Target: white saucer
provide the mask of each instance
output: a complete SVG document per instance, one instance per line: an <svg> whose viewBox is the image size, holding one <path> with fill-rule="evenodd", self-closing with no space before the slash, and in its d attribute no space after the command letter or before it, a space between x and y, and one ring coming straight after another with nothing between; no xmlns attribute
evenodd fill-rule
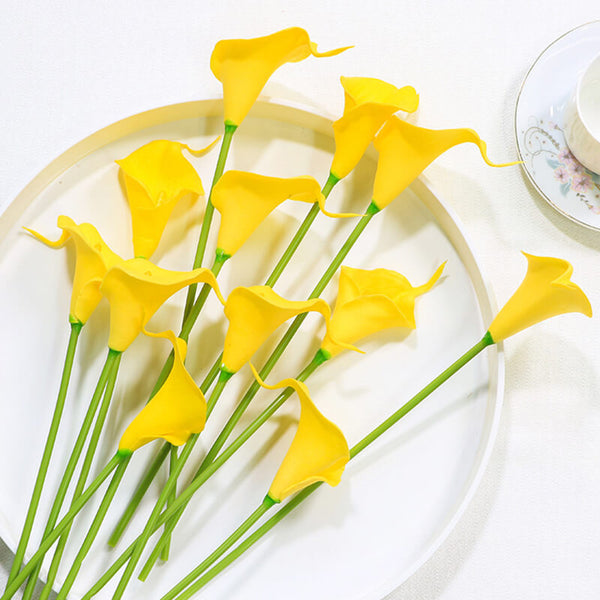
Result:
<svg viewBox="0 0 600 600"><path fill-rule="evenodd" d="M600 49L600 21L595 21L573 29L556 40L541 53L528 72L523 83L516 103L515 128L517 147L525 171L532 183L545 199L560 213L579 224L600 231L600 174L593 173L581 165L568 150L563 132L564 109L580 75Z"/></svg>

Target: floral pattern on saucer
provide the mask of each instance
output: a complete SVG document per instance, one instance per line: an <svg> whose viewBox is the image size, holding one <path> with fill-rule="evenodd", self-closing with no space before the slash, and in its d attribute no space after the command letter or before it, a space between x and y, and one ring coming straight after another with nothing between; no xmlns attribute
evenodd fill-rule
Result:
<svg viewBox="0 0 600 600"><path fill-rule="evenodd" d="M533 175L537 178L542 178L550 185L554 184L562 197L571 197L577 201L583 203L588 210L595 214L600 214L600 175L592 172L579 163L567 147L563 131L559 125L551 120L540 119L532 115L529 119L528 128L521 132L524 149L523 158Z"/></svg>

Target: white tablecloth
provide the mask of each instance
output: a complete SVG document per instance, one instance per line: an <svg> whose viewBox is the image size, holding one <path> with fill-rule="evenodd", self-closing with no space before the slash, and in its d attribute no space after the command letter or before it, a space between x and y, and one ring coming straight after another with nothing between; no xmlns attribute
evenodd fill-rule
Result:
<svg viewBox="0 0 600 600"><path fill-rule="evenodd" d="M324 0L281 2L272 0L201 2L191 0L108 2L5 0L0 4L0 136L4 149L0 167L0 206L5 206L40 169L69 146L102 126L139 111L174 102L220 96L221 88L210 72L207 60L217 39L257 36L294 24L306 28L323 49L352 44L357 47L332 61L319 61L317 84L314 69L306 63L276 72L264 94L298 101L333 114L342 110L338 74L377 76L400 85L413 84L421 95L419 123L436 128L466 126L476 129L487 142L490 156L499 162L516 158L513 124L514 106L521 81L535 57L560 34L599 16L594 0L524 2L520 0L439 2ZM600 324L573 314L549 321L508 341L505 407L499 434L484 480L461 521L435 556L388 600L444 600L528 598L594 600L600 597L600 520L597 513L600 494ZM501 304L521 279L525 263L518 251L565 257L575 265L574 279L585 288L596 311L600 313L600 236L564 220L538 197L519 168L497 170L486 168L466 145L446 154L426 171L442 198L452 205L468 231ZM12 554L0 543L0 587L4 585Z"/></svg>

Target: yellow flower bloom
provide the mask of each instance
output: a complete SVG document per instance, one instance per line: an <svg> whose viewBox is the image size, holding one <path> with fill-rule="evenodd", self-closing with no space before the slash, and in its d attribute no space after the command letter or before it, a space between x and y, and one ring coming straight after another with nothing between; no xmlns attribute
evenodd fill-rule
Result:
<svg viewBox="0 0 600 600"><path fill-rule="evenodd" d="M197 157L211 149L216 142L201 150L196 151L182 143L164 140L156 140L141 147L123 159L115 161L123 171L127 197L132 217L133 241L135 257L149 258L155 251L170 216L177 202L186 194L191 194L196 198L204 193L201 179L191 164L183 155L184 149Z"/></svg>
<svg viewBox="0 0 600 600"><path fill-rule="evenodd" d="M504 164L495 164L490 161L486 153L486 145L474 130L466 129L431 130L410 124L397 117L391 117L374 140L375 146L379 153L379 159L374 184L373 203L381 210L389 204L436 158L447 150L459 144L469 142L477 145L485 162L491 166L500 167L518 164L518 161Z"/></svg>
<svg viewBox="0 0 600 600"><path fill-rule="evenodd" d="M153 315L168 298L180 289L193 283L209 283L223 304L224 302L214 275L209 269L201 268L188 272L171 271L160 268L145 259L137 258L125 261L108 271L99 290L108 298L110 305L110 324L109 347L117 351L124 351L143 329Z"/></svg>
<svg viewBox="0 0 600 600"><path fill-rule="evenodd" d="M322 212L331 217L359 216L352 214L327 213L324 206L325 198L321 192L320 185L313 177L305 176L286 178L271 177L240 171L230 170L223 175L213 189L211 199L214 206L222 214L217 243L217 248L230 257L239 249L268 215L284 201L291 200L312 203L318 202Z"/></svg>
<svg viewBox="0 0 600 600"><path fill-rule="evenodd" d="M528 260L528 269L525 277L520 286L494 319L488 330L494 341L498 342L528 327L544 320L563 313L579 312L591 318L592 312L590 302L582 290L570 280L573 270L572 265L565 260L549 257L540 257L523 253Z"/></svg>
<svg viewBox="0 0 600 600"><path fill-rule="evenodd" d="M291 378L284 379L275 385L268 385L263 382L252 365L251 367L255 377L261 386L272 390L290 387L295 390L300 400L301 410L299 424L291 445L271 485L268 494L273 501L278 502L316 482L322 481L334 486L339 483L346 465L350 458L348 444L341 430L333 423L324 417L311 400L307 386L303 383Z"/></svg>
<svg viewBox="0 0 600 600"><path fill-rule="evenodd" d="M210 66L214 75L223 85L225 124L239 126L262 90L267 81L276 69L288 62L298 62L312 55L316 57L329 57L342 52L348 48L341 48L322 53L317 51L317 46L310 40L307 31L298 27L293 27L262 37L247 39L239 39L223 40L217 43L211 56Z"/></svg>
<svg viewBox="0 0 600 600"><path fill-rule="evenodd" d="M200 433L204 428L206 417L206 402L204 396L184 366L187 346L184 340L177 338L171 330L156 334L144 331L148 336L168 338L174 346L174 363L167 379L157 393L128 426L119 442L119 450L132 452L155 439L161 438L174 445L179 446L185 444L192 434Z"/></svg>
<svg viewBox="0 0 600 600"><path fill-rule="evenodd" d="M224 343L223 366L224 370L232 373L237 372L276 329L287 320L302 313L313 311L319 312L324 318L329 328L330 312L329 305L323 300L317 298L305 301L291 301L281 297L268 286L236 287L228 297L224 309L225 315L229 321L229 326ZM353 346L344 346L355 350Z"/></svg>
<svg viewBox="0 0 600 600"><path fill-rule="evenodd" d="M352 171L383 124L391 115L399 111L412 112L417 110L419 98L414 88L408 86L399 88L378 79L362 77L340 77L345 91L345 103L343 116L333 123L336 148L330 172L340 180Z"/></svg>
<svg viewBox="0 0 600 600"><path fill-rule="evenodd" d="M70 239L74 240L76 252L76 261L70 309L70 320L77 322L86 323L102 298L100 287L101 282L108 270L123 260L107 246L94 226L88 223L76 224L69 216L60 215L56 224L64 231L61 236L55 243L33 230L25 228L29 233L45 244L53 248L60 248Z"/></svg>
<svg viewBox="0 0 600 600"><path fill-rule="evenodd" d="M444 263L436 271L427 283L418 287L413 287L403 275L394 271L385 269L365 270L342 267L341 271L338 296L328 331L321 346L328 356L334 356L344 349L334 340L340 340L349 345L375 332L394 327L402 327L414 329L416 327L414 311L416 297L430 290L441 275L445 265Z"/></svg>

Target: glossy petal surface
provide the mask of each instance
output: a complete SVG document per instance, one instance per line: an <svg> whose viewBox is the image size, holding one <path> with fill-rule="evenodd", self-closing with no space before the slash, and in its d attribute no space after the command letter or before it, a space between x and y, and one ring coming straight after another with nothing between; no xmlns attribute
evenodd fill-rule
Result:
<svg viewBox="0 0 600 600"><path fill-rule="evenodd" d="M324 199L318 182L310 176L304 176L288 178L271 177L240 171L230 170L223 175L213 189L211 200L216 209L222 214L218 237L217 247L230 256L236 252L270 213L286 200L290 200L311 203L318 202L322 212L333 217L356 216L351 214L339 214L327 212L324 207Z"/></svg>
<svg viewBox="0 0 600 600"><path fill-rule="evenodd" d="M266 36L248 39L239 39L223 40L217 43L211 56L211 69L216 78L223 84L224 107L225 123L239 126L258 97L267 81L276 69L288 62L298 62L312 55L316 57L326 57L338 54L348 48L341 48L322 53L318 52L316 46L310 39L306 31L298 27L292 27Z"/></svg>
<svg viewBox="0 0 600 600"><path fill-rule="evenodd" d="M214 275L209 269L202 268L187 272L171 271L160 268L145 259L137 258L125 261L109 271L103 281L100 290L110 301L110 326L109 347L118 351L124 351L134 340L157 310L169 297L182 288L194 283L208 283L217 294L220 300L224 302Z"/></svg>
<svg viewBox="0 0 600 600"><path fill-rule="evenodd" d="M389 328L400 327L414 329L416 326L414 312L416 297L430 290L441 275L445 266L441 265L427 283L418 287L413 287L405 277L399 273L386 269L365 270L342 267L340 278L338 297L328 331L321 346L325 351L334 356L344 349L336 340L351 344L369 335Z"/></svg>
<svg viewBox="0 0 600 600"><path fill-rule="evenodd" d="M318 410L311 398L307 386L303 383L291 378L284 379L275 385L267 385L261 380L253 366L250 366L258 382L264 387L272 390L290 387L296 391L301 405L301 410L299 424L291 445L271 485L268 494L274 501L280 501L314 483L322 481L334 486L339 483L346 465L350 458L348 444L341 430Z"/></svg>
<svg viewBox="0 0 600 600"><path fill-rule="evenodd" d="M226 370L236 372L243 366L274 331L287 320L302 313L314 311L319 312L324 318L328 328L330 315L329 305L322 299L313 299L305 301L290 301L278 295L268 286L236 287L228 297L224 311L229 323L224 345L223 364Z"/></svg>
<svg viewBox="0 0 600 600"><path fill-rule="evenodd" d="M486 152L486 144L480 138L476 132L470 129L458 129L434 130L422 128L408 123L397 117L392 117L386 123L375 139L374 143L379 155L372 200L379 209L383 209L389 204L436 158L447 150L459 144L470 142L478 146L482 157L488 165L496 167L508 166L518 163L495 164L490 161Z"/></svg>
<svg viewBox="0 0 600 600"><path fill-rule="evenodd" d="M592 312L590 303L584 292L574 283L570 281L573 270L572 265L565 260L556 258L535 256L524 253L528 263L526 276L517 290L497 315L490 326L489 331L494 341L498 342L541 321L564 313L579 312L591 318Z"/></svg>
<svg viewBox="0 0 600 600"><path fill-rule="evenodd" d="M170 374L160 389L128 426L119 442L119 450L134 451L153 440L161 438L174 445L179 446L185 444L192 434L200 433L204 428L206 417L206 404L205 397L185 368L184 363L187 347L185 341L175 336L173 332L168 331L157 334L144 332L153 337L163 337L170 340L174 348L174 361Z"/></svg>
<svg viewBox="0 0 600 600"><path fill-rule="evenodd" d="M160 240L168 220L177 202L186 194L191 194L195 198L204 193L201 179L192 165L183 154L184 149L193 154L198 155L212 148L214 143L202 150L196 151L181 143L165 140L156 140L144 145L123 159L116 161L123 172L127 197L132 217L133 241L135 257L149 258L154 252Z"/></svg>
<svg viewBox="0 0 600 600"><path fill-rule="evenodd" d="M336 148L330 172L340 179L350 174L385 121L398 111L413 112L418 108L418 96L414 88L408 86L400 88L378 79L362 77L342 77L341 81L345 92L345 104L343 116L333 123Z"/></svg>
<svg viewBox="0 0 600 600"><path fill-rule="evenodd" d="M63 230L61 237L55 243L29 228L25 229L39 240L53 248L60 248L70 240L75 243L76 257L75 271L71 298L70 315L71 320L78 321L85 323L93 312L102 298L100 287L101 282L109 269L120 263L122 259L109 248L93 225L86 223L78 225L68 216L60 215L56 224Z"/></svg>

